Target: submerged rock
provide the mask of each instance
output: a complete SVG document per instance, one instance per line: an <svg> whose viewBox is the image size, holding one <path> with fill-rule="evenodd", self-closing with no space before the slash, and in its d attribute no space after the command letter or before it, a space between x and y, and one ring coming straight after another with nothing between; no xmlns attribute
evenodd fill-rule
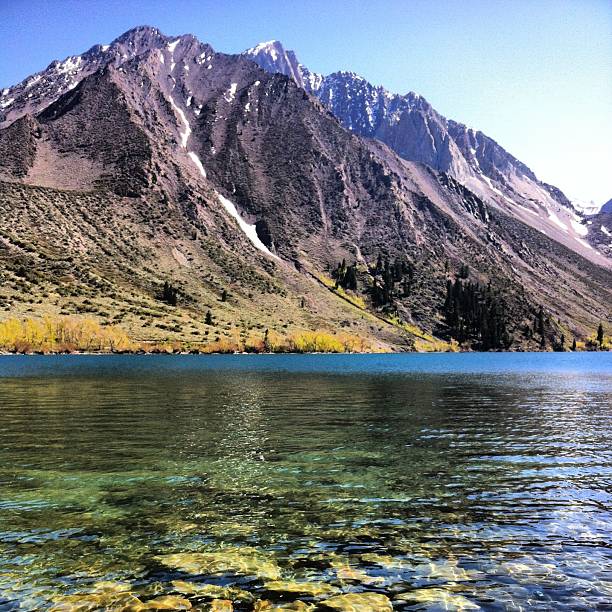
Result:
<svg viewBox="0 0 612 612"><path fill-rule="evenodd" d="M386 579L382 576L372 576L360 569L352 568L348 566L344 566L336 568L336 577L342 582L355 582L366 585L384 584Z"/></svg>
<svg viewBox="0 0 612 612"><path fill-rule="evenodd" d="M276 580L280 578L280 569L274 561L257 550L252 548L228 548L212 552L194 553L178 553L160 556L158 560L168 567L192 574L222 574L226 573L247 576L253 576L263 579Z"/></svg>
<svg viewBox="0 0 612 612"><path fill-rule="evenodd" d="M425 563L414 566L413 570L419 576L434 580L442 580L451 582L460 581L466 581L477 578L482 576L482 573L469 571L463 568L458 566L457 561L453 560L446 560L442 561Z"/></svg>
<svg viewBox="0 0 612 612"><path fill-rule="evenodd" d="M173 595L164 595L166 596L161 596L143 603L141 607L132 608L134 612L138 612L142 610L189 610L192 608L192 604L187 599Z"/></svg>
<svg viewBox="0 0 612 612"><path fill-rule="evenodd" d="M107 593L127 593L131 591L132 587L131 583L127 582L119 581L101 581L94 583L92 589L94 592Z"/></svg>
<svg viewBox="0 0 612 612"><path fill-rule="evenodd" d="M236 587L227 587L209 584L199 584L178 580L172 582L173 589L180 593L190 595L195 595L199 598L205 598L237 601L252 602L255 598L251 593Z"/></svg>
<svg viewBox="0 0 612 612"><path fill-rule="evenodd" d="M288 581L273 581L266 582L264 586L267 590L282 593L286 593L306 595L313 597L319 597L339 592L338 588L323 582L310 582Z"/></svg>
<svg viewBox="0 0 612 612"><path fill-rule="evenodd" d="M401 594L395 597L395 601L412 602L422 604L432 604L436 609L453 610L477 610L481 607L462 595L454 593L448 590L440 588L424 588Z"/></svg>
<svg viewBox="0 0 612 612"><path fill-rule="evenodd" d="M408 564L402 560L391 556L381 555L373 553L367 553L360 556L365 563L375 564L388 570L397 569L404 569L408 567Z"/></svg>
<svg viewBox="0 0 612 612"><path fill-rule="evenodd" d="M233 612L233 604L230 600L222 599L214 599L210 604L208 608L209 612Z"/></svg>
<svg viewBox="0 0 612 612"><path fill-rule="evenodd" d="M321 605L325 610L334 610L342 612L392 612L393 608L391 602L385 595L371 592L363 593L350 593L336 596L322 602Z"/></svg>
<svg viewBox="0 0 612 612"><path fill-rule="evenodd" d="M307 612L315 610L316 606L313 604L307 604L299 600L292 602L279 604L266 600L259 600L254 604L253 612L273 612L278 611Z"/></svg>
<svg viewBox="0 0 612 612"><path fill-rule="evenodd" d="M145 610L143 602L131 593L127 592L104 591L97 593L78 594L63 596L56 599L54 604L49 608L50 612L84 612L102 610L113 612L117 612Z"/></svg>

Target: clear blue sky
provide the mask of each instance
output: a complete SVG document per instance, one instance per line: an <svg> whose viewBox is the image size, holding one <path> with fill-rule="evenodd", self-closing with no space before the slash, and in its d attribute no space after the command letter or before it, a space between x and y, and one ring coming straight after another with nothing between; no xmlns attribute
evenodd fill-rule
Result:
<svg viewBox="0 0 612 612"><path fill-rule="evenodd" d="M612 0L484 0L480 1L408 0L216 0L0 0L0 87L11 85L46 66L51 60L82 52L97 42L106 43L133 26L145 24L156 26L169 36L190 32L219 51L238 52L263 40L279 39L311 69L325 74L339 69L352 70L395 92L415 91L426 97L442 114L487 133L529 166L543 179L562 188L569 196L602 202L612 197Z"/></svg>

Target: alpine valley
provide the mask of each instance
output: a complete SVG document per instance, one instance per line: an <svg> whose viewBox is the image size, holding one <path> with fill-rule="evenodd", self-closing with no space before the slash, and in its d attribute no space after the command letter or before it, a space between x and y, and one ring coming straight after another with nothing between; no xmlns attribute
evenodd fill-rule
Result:
<svg viewBox="0 0 612 612"><path fill-rule="evenodd" d="M584 212L485 134L443 117L422 96L393 94L348 71L323 76L310 71L278 42L262 43L238 56L219 53L190 35L169 38L153 27L137 27L108 44L56 62L0 94L0 321L86 319L103 328L117 325L135 343L196 349L213 346L220 350L326 349L314 334L348 350L546 350L595 345L589 336L612 319L612 208ZM37 347L34 337L25 347Z"/></svg>

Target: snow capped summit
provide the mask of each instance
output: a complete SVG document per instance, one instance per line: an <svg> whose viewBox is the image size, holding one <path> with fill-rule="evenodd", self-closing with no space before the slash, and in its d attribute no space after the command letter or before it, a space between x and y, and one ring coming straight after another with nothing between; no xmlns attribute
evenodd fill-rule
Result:
<svg viewBox="0 0 612 612"><path fill-rule="evenodd" d="M250 55L256 55L260 53L265 53L269 54L272 59L275 60L285 52L282 45L279 41L275 40L269 40L271 41L262 42L251 48L246 51L245 54Z"/></svg>
<svg viewBox="0 0 612 612"><path fill-rule="evenodd" d="M281 42L272 39L271 41L263 42L245 51L243 55L260 65L263 69L271 73L278 72L290 77L301 87L310 93L316 92L320 87L322 80L322 76L311 72L299 62L294 52L290 50L285 50Z"/></svg>

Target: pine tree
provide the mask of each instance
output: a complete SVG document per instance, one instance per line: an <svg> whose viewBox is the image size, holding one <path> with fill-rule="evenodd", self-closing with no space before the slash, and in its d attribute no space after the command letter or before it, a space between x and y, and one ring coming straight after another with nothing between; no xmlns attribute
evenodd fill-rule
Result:
<svg viewBox="0 0 612 612"><path fill-rule="evenodd" d="M462 343L469 340L476 346L483 350L508 348L513 343L506 326L506 316L504 303L494 294L490 285L486 287L457 278L455 282L449 279L446 288L446 296L443 308L444 317L451 337Z"/></svg>
<svg viewBox="0 0 612 612"><path fill-rule="evenodd" d="M356 266L352 265L347 268L344 278L344 286L345 288L353 291L357 289L357 285Z"/></svg>
<svg viewBox="0 0 612 612"><path fill-rule="evenodd" d="M602 348L604 339L604 331L602 323L600 323L598 327L597 334L597 341L599 344L600 348Z"/></svg>
<svg viewBox="0 0 612 612"><path fill-rule="evenodd" d="M224 302L228 301L227 300L228 294L226 289L223 289L221 297L221 301Z"/></svg>
<svg viewBox="0 0 612 612"><path fill-rule="evenodd" d="M172 306L176 306L178 299L178 290L171 285L168 281L165 281L160 298L163 301Z"/></svg>
<svg viewBox="0 0 612 612"><path fill-rule="evenodd" d="M544 320L543 307L541 306L540 305L537 317L537 330L539 335L541 336L541 340L543 341L545 332L544 325ZM544 342L542 342L543 346Z"/></svg>
<svg viewBox="0 0 612 612"><path fill-rule="evenodd" d="M210 310L208 310L205 317L205 324L211 326L209 325L213 325L213 319L212 314Z"/></svg>
<svg viewBox="0 0 612 612"><path fill-rule="evenodd" d="M577 349L576 339L574 337L572 344L572 348L571 349L574 353Z"/></svg>

